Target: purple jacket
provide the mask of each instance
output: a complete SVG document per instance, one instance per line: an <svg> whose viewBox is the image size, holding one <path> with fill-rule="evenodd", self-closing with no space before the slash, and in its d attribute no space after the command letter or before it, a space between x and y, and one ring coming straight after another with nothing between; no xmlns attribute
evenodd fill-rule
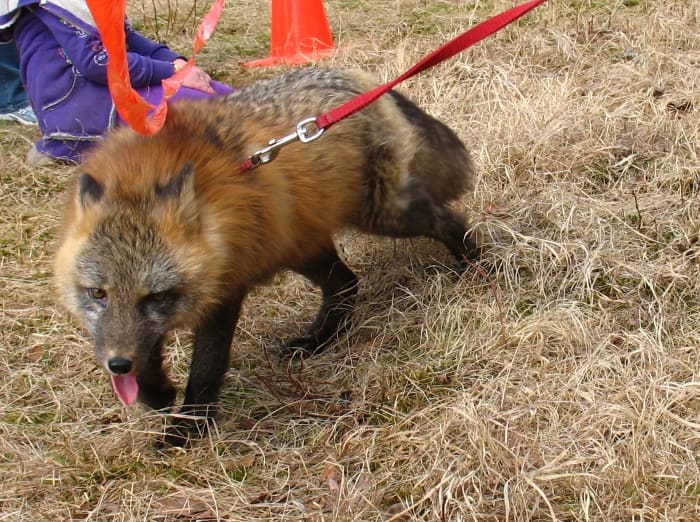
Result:
<svg viewBox="0 0 700 522"><path fill-rule="evenodd" d="M35 111L43 137L37 145L39 150L55 157L78 161L91 144L115 125L118 117L108 91L106 69L107 55L98 36L74 25L37 5L23 8L13 25L15 41L20 53L21 77L31 104ZM127 56L132 87L160 86L162 80L172 75L174 71L173 60L181 56L162 45L157 44L142 36L126 23Z"/></svg>

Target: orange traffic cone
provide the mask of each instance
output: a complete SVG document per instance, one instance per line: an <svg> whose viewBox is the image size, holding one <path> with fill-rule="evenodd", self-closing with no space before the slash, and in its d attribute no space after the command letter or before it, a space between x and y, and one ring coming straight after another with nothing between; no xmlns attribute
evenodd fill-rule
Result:
<svg viewBox="0 0 700 522"><path fill-rule="evenodd" d="M270 57L243 63L247 66L265 66L279 64L302 64L317 60L333 53L333 41L328 24L322 0L271 0L271 53Z"/></svg>

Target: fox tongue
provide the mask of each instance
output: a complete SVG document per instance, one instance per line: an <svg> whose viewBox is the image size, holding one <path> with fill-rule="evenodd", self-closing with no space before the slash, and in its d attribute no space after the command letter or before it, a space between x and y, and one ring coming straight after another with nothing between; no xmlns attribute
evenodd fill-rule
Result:
<svg viewBox="0 0 700 522"><path fill-rule="evenodd" d="M137 397L138 393L138 384L135 375L112 375L111 380L113 388L117 396L125 405L129 405L133 404Z"/></svg>

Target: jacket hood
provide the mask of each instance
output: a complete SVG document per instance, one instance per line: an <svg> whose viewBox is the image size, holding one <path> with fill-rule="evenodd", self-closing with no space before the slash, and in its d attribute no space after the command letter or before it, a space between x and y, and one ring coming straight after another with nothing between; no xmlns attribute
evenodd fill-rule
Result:
<svg viewBox="0 0 700 522"><path fill-rule="evenodd" d="M41 0L7 0L0 3L0 29L6 29L12 26L20 14L21 7L38 6L66 20L90 34L99 35L98 31L91 13L85 1L75 0L57 0L53 1Z"/></svg>

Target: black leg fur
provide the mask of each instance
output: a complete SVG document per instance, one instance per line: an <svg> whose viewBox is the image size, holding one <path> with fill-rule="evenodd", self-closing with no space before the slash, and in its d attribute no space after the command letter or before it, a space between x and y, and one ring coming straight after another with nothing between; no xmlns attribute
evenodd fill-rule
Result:
<svg viewBox="0 0 700 522"><path fill-rule="evenodd" d="M469 231L469 226L465 217L443 204L436 204L423 186L418 185L410 188L410 201L405 211L395 216L382 216L367 229L368 232L397 238L418 237L429 237L442 242L459 262L463 270L470 265L464 260L477 261L480 255L480 248L473 236Z"/></svg>
<svg viewBox="0 0 700 522"><path fill-rule="evenodd" d="M162 364L162 341L159 341L150 354L146 367L140 373L137 377L139 388L138 401L156 410L162 410L173 405L176 395L176 390L164 370Z"/></svg>
<svg viewBox="0 0 700 522"><path fill-rule="evenodd" d="M176 417L166 433L162 443L168 446L186 446L190 440L203 437L216 412L216 405L225 374L229 367L231 343L245 293L243 292L221 305L211 313L195 331L191 367L183 405L180 411L181 417Z"/></svg>
<svg viewBox="0 0 700 522"><path fill-rule="evenodd" d="M469 230L469 226L465 218L460 214L448 207L444 206L437 206L435 209L434 231L429 236L444 243L453 255L459 262L463 270L469 268L469 262L476 262L480 259L481 249L473 235Z"/></svg>
<svg viewBox="0 0 700 522"><path fill-rule="evenodd" d="M281 355L288 356L300 351L305 354L316 354L322 352L329 341L335 338L347 329L347 316L352 310L357 292L357 277L342 261L338 256L335 248L331 247L302 267L294 269L320 287L322 291L322 303L316 318L306 334L288 341L283 348Z"/></svg>

